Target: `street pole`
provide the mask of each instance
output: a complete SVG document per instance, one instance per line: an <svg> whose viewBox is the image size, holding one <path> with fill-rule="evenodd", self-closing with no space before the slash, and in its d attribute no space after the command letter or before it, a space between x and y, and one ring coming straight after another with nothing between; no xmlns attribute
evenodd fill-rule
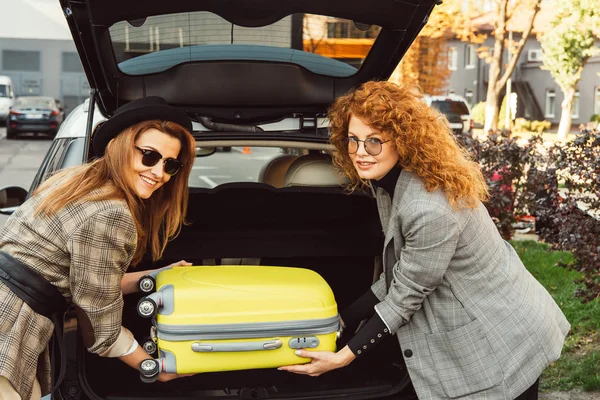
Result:
<svg viewBox="0 0 600 400"><path fill-rule="evenodd" d="M510 130L510 120L511 122L510 113L511 115L510 107L512 84L511 79L512 73L507 80L506 86L505 105L506 103L505 110L505 129ZM512 32L513 31L509 30L508 35L508 40L509 42L507 47L508 49L508 57L507 64L509 64L512 56L511 52L512 48Z"/></svg>

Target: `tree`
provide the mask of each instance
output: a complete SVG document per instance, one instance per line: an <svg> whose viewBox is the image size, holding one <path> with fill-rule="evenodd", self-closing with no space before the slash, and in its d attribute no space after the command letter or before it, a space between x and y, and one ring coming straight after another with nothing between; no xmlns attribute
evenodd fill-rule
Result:
<svg viewBox="0 0 600 400"><path fill-rule="evenodd" d="M498 108L500 95L508 79L514 70L518 59L526 42L530 35L533 28L533 22L540 9L541 0L496 0L496 4L494 28L494 42L493 53L485 58L489 63L489 75L486 99L486 115L484 127L484 131L489 131L491 129L497 129L499 112ZM511 59L504 69L502 63L505 48L507 44L507 28L508 22L513 15L527 15L526 21L519 41L514 45L511 43L512 50ZM483 57L487 56L484 52Z"/></svg>
<svg viewBox="0 0 600 400"><path fill-rule="evenodd" d="M567 2L556 2L557 13L551 24L552 28L541 37L541 45L543 53L543 62L542 69L548 70L551 75L563 92L563 100L561 104L561 116L558 131L558 139L565 139L571 128L573 100L585 65L589 58L599 53L599 49L594 46L595 41L593 29L599 22L598 12L600 8L600 0L571 0Z"/></svg>
<svg viewBox="0 0 600 400"><path fill-rule="evenodd" d="M447 83L451 73L448 67L448 52L447 39L453 35L463 40L477 43L483 41L482 37L476 34L471 22L472 12L470 8L465 11L463 0L445 0L442 4L435 7L426 24L405 55L389 81L419 86L423 92L432 95L445 94Z"/></svg>

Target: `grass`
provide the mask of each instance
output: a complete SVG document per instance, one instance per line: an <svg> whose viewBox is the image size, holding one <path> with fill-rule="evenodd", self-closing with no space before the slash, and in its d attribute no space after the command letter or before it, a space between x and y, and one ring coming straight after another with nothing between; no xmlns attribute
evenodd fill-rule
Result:
<svg viewBox="0 0 600 400"><path fill-rule="evenodd" d="M572 255L567 252L550 251L548 245L533 241L516 241L512 243L527 268L550 293L562 310L571 324L571 331L567 338L561 358L547 368L542 376L540 384L542 390L568 391L577 388L586 391L600 391L600 335L598 331L600 327L600 298L585 304L572 295L578 286L573 281L580 277L579 273L554 265L560 261L567 263L573 260Z"/></svg>

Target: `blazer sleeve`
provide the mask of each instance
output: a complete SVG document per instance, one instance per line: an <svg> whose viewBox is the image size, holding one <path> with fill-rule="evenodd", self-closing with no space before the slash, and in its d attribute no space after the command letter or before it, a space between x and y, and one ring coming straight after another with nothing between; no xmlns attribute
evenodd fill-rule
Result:
<svg viewBox="0 0 600 400"><path fill-rule="evenodd" d="M415 312L420 309L424 300L435 288L441 284L450 262L455 253L460 233L459 226L454 212L449 205L445 207L438 203L423 203L416 200L408 206L406 212L402 214L401 228L405 243L398 260L393 267L391 284L386 296L375 308L380 317L393 334L403 325L407 323Z"/></svg>
<svg viewBox="0 0 600 400"><path fill-rule="evenodd" d="M84 343L90 352L109 357L122 355L122 349L133 343L133 336L121 326L123 305L123 298L120 286L121 280L131 261L136 249L137 235L132 216L125 207L115 207L96 212L79 225L71 235L68 244L70 255L70 288L73 302L79 309L79 316L85 318L82 322ZM113 350L113 345L119 348ZM116 352L121 354L111 354Z"/></svg>

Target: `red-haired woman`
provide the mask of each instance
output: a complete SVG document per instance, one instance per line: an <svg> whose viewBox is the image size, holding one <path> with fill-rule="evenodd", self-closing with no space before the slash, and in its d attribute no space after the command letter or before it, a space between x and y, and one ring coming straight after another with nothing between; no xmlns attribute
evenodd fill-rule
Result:
<svg viewBox="0 0 600 400"><path fill-rule="evenodd" d="M352 188L367 187L374 191L385 236L383 254L383 274L362 297L340 314L348 326L367 318L367 321L345 347L335 353L298 350L297 355L313 359L309 364L281 367L282 370L315 376L346 365L367 353L388 335L397 335L411 380L419 399L536 399L538 378L544 369L560 356L564 340L570 326L560 309L549 294L526 269L512 247L502 239L482 202L489 196L480 168L457 143L444 117L425 103L419 91L387 82L369 82L337 100L329 110L331 141L335 148L334 161L350 179Z"/></svg>
<svg viewBox="0 0 600 400"><path fill-rule="evenodd" d="M94 152L99 158L91 163L66 170L49 179L14 213L0 232L0 398L8 400L19 399L38 399L50 390L50 369L48 346L54 327L52 319L67 301L76 306L85 344L89 351L107 357L117 357L136 370L147 355L135 340L131 332L122 326L123 292L131 291L135 279L122 279L129 265L138 263L147 251L157 260L161 257L167 242L178 233L186 215L189 176L195 156L195 142L191 133L192 123L184 112L168 105L163 98L149 97L125 104L93 134L92 143ZM158 380L171 380L176 375L161 373Z"/></svg>

